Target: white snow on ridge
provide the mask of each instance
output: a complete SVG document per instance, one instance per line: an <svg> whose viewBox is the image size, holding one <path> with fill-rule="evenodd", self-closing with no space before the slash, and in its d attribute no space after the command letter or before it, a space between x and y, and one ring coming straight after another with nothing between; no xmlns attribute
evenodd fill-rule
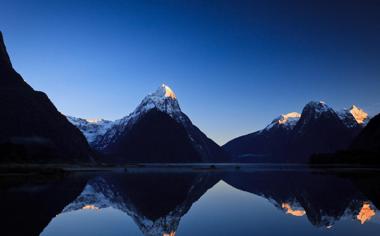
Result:
<svg viewBox="0 0 380 236"><path fill-rule="evenodd" d="M290 112L292 113L284 114L283 114L277 118L272 121L265 129L265 130L269 130L276 126L280 126L280 125L288 129L293 129L294 127L297 123L301 116L302 115L296 112Z"/></svg>
<svg viewBox="0 0 380 236"><path fill-rule="evenodd" d="M368 114L361 109L357 107L354 104L349 111L355 119L356 120L358 124L362 124L368 121Z"/></svg>
<svg viewBox="0 0 380 236"><path fill-rule="evenodd" d="M186 125L187 120L181 110L176 96L172 89L163 83L155 92L146 96L135 110L127 116L114 122L111 128L106 131L104 135L96 140L95 139L97 149L104 149L109 144L115 142L119 134L123 133L126 128L132 126L141 116L145 114L152 109L156 109L167 114L179 123Z"/></svg>
<svg viewBox="0 0 380 236"><path fill-rule="evenodd" d="M179 106L176 95L171 88L164 84L162 84L155 92L146 96L135 110L127 116L115 121L109 121L101 119L84 119L67 116L69 121L80 129L90 144L97 147L99 149L103 149L109 144L115 141L114 139L125 130L127 126L131 126L136 121L144 114L150 110L155 108L162 112L166 113L178 122L183 124L186 123L186 119Z"/></svg>
<svg viewBox="0 0 380 236"><path fill-rule="evenodd" d="M370 119L370 118L367 113L358 107L354 105L353 104L350 108L339 111L337 113L339 117L346 126L350 128L357 126L357 125L366 126Z"/></svg>
<svg viewBox="0 0 380 236"><path fill-rule="evenodd" d="M102 119L86 119L78 118L70 116L67 116L68 121L70 122L78 128L83 134L86 138L87 140L90 144L94 142L99 136L103 135L113 126L113 122L111 121L106 120Z"/></svg>
<svg viewBox="0 0 380 236"><path fill-rule="evenodd" d="M166 85L162 84L155 92L145 97L137 108L131 113L127 116L119 120L115 121L115 123L121 125L125 125L132 120L134 120L141 115L154 108L166 113L178 121L182 114L182 113L175 95L173 91Z"/></svg>
<svg viewBox="0 0 380 236"><path fill-rule="evenodd" d="M326 112L336 113L335 112L335 111L324 102L322 101L317 102L315 101L311 101L313 102L309 102L305 107L307 107L311 108L315 111L314 116L314 118L317 118L322 114Z"/></svg>
<svg viewBox="0 0 380 236"><path fill-rule="evenodd" d="M149 110L153 108L157 108L159 110L168 114L174 118L178 118L179 117L176 117L182 113L177 100L175 94L167 85L163 84L155 91L155 92L145 97L140 104L133 113L136 114L138 113L142 113Z"/></svg>
<svg viewBox="0 0 380 236"><path fill-rule="evenodd" d="M323 101L313 101L308 103L305 107L314 111L313 119L318 119L324 112L336 113L345 125L349 128L353 128L359 125L364 127L368 123L370 118L366 112L354 105L352 105L349 109L345 109L340 111L336 111L330 107ZM281 115L272 121L264 130L268 131L275 127L283 127L290 130L294 128L302 115L296 112L292 112L290 113Z"/></svg>

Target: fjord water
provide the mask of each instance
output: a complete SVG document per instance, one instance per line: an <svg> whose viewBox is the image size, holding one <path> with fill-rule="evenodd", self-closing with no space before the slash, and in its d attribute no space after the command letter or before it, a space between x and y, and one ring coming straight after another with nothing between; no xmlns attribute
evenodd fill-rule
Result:
<svg viewBox="0 0 380 236"><path fill-rule="evenodd" d="M323 172L304 169L292 170L268 170L262 171L243 169L236 171L137 171L133 173L97 173L85 174L73 173L64 177L40 177L26 180L18 177L2 178L0 194L1 235L82 235L239 235L377 235L380 231L380 218L377 213L380 206L380 174L372 171L345 171Z"/></svg>

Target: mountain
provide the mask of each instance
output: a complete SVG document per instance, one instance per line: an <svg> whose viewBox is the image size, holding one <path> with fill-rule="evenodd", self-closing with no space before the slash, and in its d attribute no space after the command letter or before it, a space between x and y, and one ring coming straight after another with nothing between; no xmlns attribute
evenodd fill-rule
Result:
<svg viewBox="0 0 380 236"><path fill-rule="evenodd" d="M45 93L33 90L13 68L6 49L1 32L0 33L0 109L3 111L0 117L0 162L40 162L44 163L51 162L90 162L92 153L90 148L85 138L80 131L67 120L56 108Z"/></svg>
<svg viewBox="0 0 380 236"><path fill-rule="evenodd" d="M234 161L243 162L298 162L303 163L308 161L309 156L315 153L334 152L340 149L346 148L357 134L363 129L368 119L368 115L363 111L355 106L340 112L336 112L324 102L313 102L308 103L303 109L302 114L294 112L281 116L273 121L265 129L243 136L237 138L225 144L223 148L233 157Z"/></svg>
<svg viewBox="0 0 380 236"><path fill-rule="evenodd" d="M380 114L378 114L371 119L368 124L358 136L354 141L349 149L362 151L373 152L379 154L380 154Z"/></svg>
<svg viewBox="0 0 380 236"><path fill-rule="evenodd" d="M161 85L155 92L145 97L137 108L129 115L121 119L109 124L100 126L103 133L95 132L99 135L90 135L86 134L87 126L81 128L78 122L72 122L84 132L93 148L109 157L104 160L120 163L161 162L222 162L227 160L225 153L218 145L201 132L181 110L175 93L166 85Z"/></svg>
<svg viewBox="0 0 380 236"><path fill-rule="evenodd" d="M300 118L301 114L294 112L288 114L282 115L275 119L264 129L250 134L239 137L230 141L222 147L234 158L234 161L252 162L259 161L265 161L274 157L282 154L289 144L289 139L292 135L292 131Z"/></svg>
<svg viewBox="0 0 380 236"><path fill-rule="evenodd" d="M333 109L323 102L310 102L303 109L300 120L294 128L291 141L290 150L291 157L297 158L297 156L308 158L311 154L318 153L330 153L338 150L347 148L347 147L355 136L345 124L342 121Z"/></svg>
<svg viewBox="0 0 380 236"><path fill-rule="evenodd" d="M370 119L370 118L366 112L354 105L349 108L350 109L346 109L336 112L339 117L347 127L351 128L360 127L365 127L368 123Z"/></svg>
<svg viewBox="0 0 380 236"><path fill-rule="evenodd" d="M112 127L113 123L112 121L101 119L86 119L78 118L70 116L67 116L68 121L70 122L78 128L83 134L86 138L89 144L91 145L95 142L97 138L103 135Z"/></svg>
<svg viewBox="0 0 380 236"><path fill-rule="evenodd" d="M370 119L368 123L355 138L349 147L345 149L334 153L313 155L309 162L312 164L342 164L361 165L365 165L378 166L380 163L380 113L374 117Z"/></svg>

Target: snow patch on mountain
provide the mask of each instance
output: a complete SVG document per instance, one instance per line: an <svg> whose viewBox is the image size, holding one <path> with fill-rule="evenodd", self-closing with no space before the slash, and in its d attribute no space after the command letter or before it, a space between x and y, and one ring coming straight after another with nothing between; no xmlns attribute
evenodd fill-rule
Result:
<svg viewBox="0 0 380 236"><path fill-rule="evenodd" d="M181 119L182 113L175 94L171 88L164 84L162 84L155 92L145 97L140 104L135 110L135 111L126 117L125 117L118 121L125 124L134 118L139 116L154 108L166 113L178 121L182 123Z"/></svg>
<svg viewBox="0 0 380 236"><path fill-rule="evenodd" d="M179 123L180 123L186 127L188 126L188 120L181 110L176 96L172 89L163 83L155 92L146 96L135 110L127 116L114 122L111 128L107 130L105 134L99 137L95 141L95 145L97 149L101 150L107 147L108 144L116 142L116 140L120 134L124 133L124 131L133 125L141 116L145 114L152 109L156 109L167 114Z"/></svg>
<svg viewBox="0 0 380 236"><path fill-rule="evenodd" d="M353 104L350 108L339 111L337 113L339 117L347 127L351 128L355 127L359 125L362 126L366 126L369 121L370 120L368 115L365 111L358 107L354 105Z"/></svg>
<svg viewBox="0 0 380 236"><path fill-rule="evenodd" d="M290 112L292 113L284 114L283 114L272 121L265 129L265 130L269 130L275 127L277 127L281 126L285 128L290 130L294 128L301 116L302 115L296 112Z"/></svg>
<svg viewBox="0 0 380 236"><path fill-rule="evenodd" d="M327 112L334 113L336 112L324 102L322 101L317 102L315 101L311 101L305 106L304 110L308 109L314 111L314 117L315 119L319 118L322 114Z"/></svg>
<svg viewBox="0 0 380 236"><path fill-rule="evenodd" d="M106 120L102 119L86 119L78 118L71 116L67 116L68 121L70 122L78 128L83 134L86 138L89 144L91 145L99 136L104 135L107 131L109 129L113 126L113 122L111 121Z"/></svg>
<svg viewBox="0 0 380 236"><path fill-rule="evenodd" d="M368 114L361 109L353 105L351 108L342 110L337 112L329 106L323 101L312 101L305 105L303 112L303 116L305 116L304 122L308 122L311 120L317 119L324 115L337 115L348 128L353 128L359 125L364 126L368 123L369 119ZM302 115L296 112L292 112L290 113L281 115L272 121L267 127L259 132L268 131L274 128L282 127L291 130L296 126Z"/></svg>

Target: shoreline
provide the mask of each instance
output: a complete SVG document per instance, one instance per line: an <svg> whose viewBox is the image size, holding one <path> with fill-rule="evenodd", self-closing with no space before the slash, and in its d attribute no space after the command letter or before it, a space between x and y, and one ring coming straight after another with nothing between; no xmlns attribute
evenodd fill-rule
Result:
<svg viewBox="0 0 380 236"><path fill-rule="evenodd" d="M294 164L256 163L132 163L134 164L116 165L83 165L75 164L71 165L67 164L14 164L0 165L0 175L34 174L61 174L75 172L81 173L92 172L111 172L122 173L145 172L217 172L239 171L243 172L260 171L311 171L315 172L322 171L371 171L380 172L380 166L337 164L320 164L316 165L306 164Z"/></svg>

